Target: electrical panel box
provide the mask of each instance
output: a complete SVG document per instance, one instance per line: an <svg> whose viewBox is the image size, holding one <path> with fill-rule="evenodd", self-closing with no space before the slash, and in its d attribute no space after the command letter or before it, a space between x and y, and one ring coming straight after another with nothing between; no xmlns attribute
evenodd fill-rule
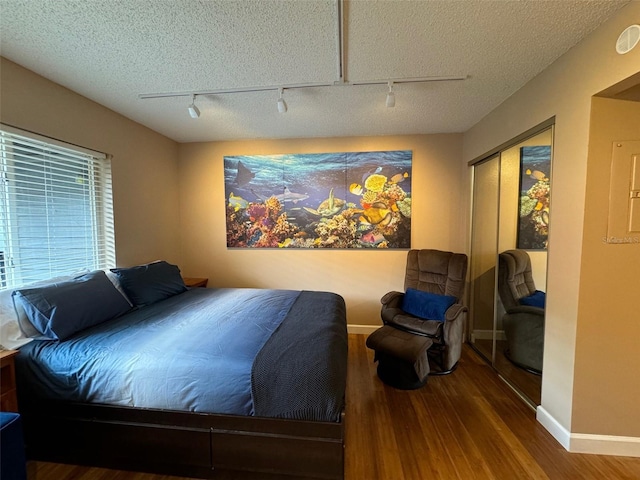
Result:
<svg viewBox="0 0 640 480"><path fill-rule="evenodd" d="M640 141L627 141L625 142L614 142L612 158L609 198L609 207L607 243L635 243L640 245Z"/></svg>
<svg viewBox="0 0 640 480"><path fill-rule="evenodd" d="M632 163L631 188L630 192L629 223L629 228L630 232L640 232L640 154L637 154L632 157Z"/></svg>

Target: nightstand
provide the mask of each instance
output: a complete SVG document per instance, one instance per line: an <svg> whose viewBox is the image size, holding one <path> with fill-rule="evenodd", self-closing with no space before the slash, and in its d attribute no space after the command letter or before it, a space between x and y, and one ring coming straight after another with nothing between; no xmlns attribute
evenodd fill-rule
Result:
<svg viewBox="0 0 640 480"><path fill-rule="evenodd" d="M18 407L16 385L14 360L14 356L18 354L18 350L1 350L0 355L0 411L9 412L18 412Z"/></svg>
<svg viewBox="0 0 640 480"><path fill-rule="evenodd" d="M188 277L183 277L184 282L186 286L190 288L201 287L206 287L208 282L208 278Z"/></svg>

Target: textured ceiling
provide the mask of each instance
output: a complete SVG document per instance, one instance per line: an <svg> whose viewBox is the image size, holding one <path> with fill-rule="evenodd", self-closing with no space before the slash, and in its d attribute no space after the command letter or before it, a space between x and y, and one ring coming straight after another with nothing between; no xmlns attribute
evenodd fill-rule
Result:
<svg viewBox="0 0 640 480"><path fill-rule="evenodd" d="M193 120L186 111L191 97L140 99L139 94L202 91L315 83L332 84L340 80L339 0L0 0L0 54L15 62L175 140L182 142L259 138L280 138L464 132L593 30L629 1L601 0L521 0L405 1L345 0L343 6L343 79L348 85L284 90L289 112L280 115L276 109L277 91L198 96L196 102L202 116ZM348 83L399 78L446 76L469 76L466 80L395 85L396 108L385 108L386 85L355 86Z"/></svg>

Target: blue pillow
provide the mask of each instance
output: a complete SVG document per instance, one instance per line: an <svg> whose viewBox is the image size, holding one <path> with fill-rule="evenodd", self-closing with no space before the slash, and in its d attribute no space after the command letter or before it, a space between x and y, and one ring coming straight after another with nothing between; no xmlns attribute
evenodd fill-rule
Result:
<svg viewBox="0 0 640 480"><path fill-rule="evenodd" d="M152 304L188 290L187 289L178 267L163 261L160 261L152 263L128 268L116 268L111 270L118 278L122 287L129 298L135 306L141 307Z"/></svg>
<svg viewBox="0 0 640 480"><path fill-rule="evenodd" d="M532 306L541 308L545 308L545 303L546 297L545 292L537 290L534 293L526 297L519 298L519 303L522 305Z"/></svg>
<svg viewBox="0 0 640 480"><path fill-rule="evenodd" d="M404 295L401 307L403 311L420 318L430 320L445 321L445 313L456 301L456 297L452 296L433 294L408 287Z"/></svg>
<svg viewBox="0 0 640 480"><path fill-rule="evenodd" d="M75 333L113 318L125 313L131 309L130 305L109 279L103 271L96 271L75 278L71 280L37 288L15 290L12 295L14 302L20 304L34 328L42 334L41 338L55 340L64 340Z"/></svg>

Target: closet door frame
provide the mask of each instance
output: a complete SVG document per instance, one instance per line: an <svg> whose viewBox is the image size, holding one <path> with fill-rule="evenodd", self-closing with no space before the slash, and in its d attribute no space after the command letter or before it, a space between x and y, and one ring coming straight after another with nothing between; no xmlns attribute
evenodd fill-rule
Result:
<svg viewBox="0 0 640 480"><path fill-rule="evenodd" d="M522 398L534 408L540 402L524 394L517 384L504 376L502 371L497 368L497 355L500 315L503 310L498 297L497 278L497 265L499 252L505 248L501 238L501 228L505 218L501 197L503 193L503 153L549 130L550 132L552 156L553 158L553 143L555 116L547 120L469 162L468 166L472 168L471 179L471 224L469 232L470 258L470 281L468 342L515 390L521 394ZM477 202L478 183L477 168L493 161L497 162L497 171L489 186L491 197L488 201ZM490 350L475 337L479 331L483 341L487 335L484 329L478 331L477 324L488 324L485 317L483 323L478 320L490 301L492 306L492 318L491 346ZM486 220L495 221L495 229L491 222L486 229L489 240L480 252L473 250L477 245L478 226L483 220L483 215ZM483 305L477 304L479 289L494 297L482 299ZM495 202L495 212L478 212L478 207L483 208ZM484 279L478 282L478 262L482 263ZM491 241L491 237L495 239L493 252L489 252L487 246ZM492 257L492 260L473 258L478 254ZM492 286L486 286L492 281ZM492 190L495 182L495 191ZM549 172L549 178L553 172ZM546 277L546 266L544 272Z"/></svg>

